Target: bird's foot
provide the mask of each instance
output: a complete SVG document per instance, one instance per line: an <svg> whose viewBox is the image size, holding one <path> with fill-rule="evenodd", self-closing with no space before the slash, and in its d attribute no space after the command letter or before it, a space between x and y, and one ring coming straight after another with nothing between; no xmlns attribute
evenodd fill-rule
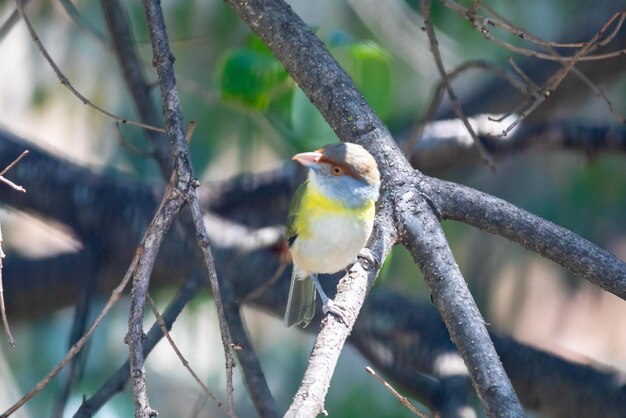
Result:
<svg viewBox="0 0 626 418"><path fill-rule="evenodd" d="M379 265L380 267L380 260L371 250L367 248L363 248L360 252L358 256L360 258L364 259L368 264L374 268L378 268Z"/></svg>
<svg viewBox="0 0 626 418"><path fill-rule="evenodd" d="M348 309L341 305L336 303L331 299L328 299L323 302L323 308L322 308L324 315L329 313L333 314L337 317L348 327L349 322L348 322L351 315L349 309Z"/></svg>

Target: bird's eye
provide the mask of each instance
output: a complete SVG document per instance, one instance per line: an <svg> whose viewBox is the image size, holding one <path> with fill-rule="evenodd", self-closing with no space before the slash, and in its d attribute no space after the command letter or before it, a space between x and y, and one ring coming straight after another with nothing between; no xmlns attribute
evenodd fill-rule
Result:
<svg viewBox="0 0 626 418"><path fill-rule="evenodd" d="M336 176L339 176L344 174L344 169L338 166L333 166L331 170L332 170L332 174Z"/></svg>

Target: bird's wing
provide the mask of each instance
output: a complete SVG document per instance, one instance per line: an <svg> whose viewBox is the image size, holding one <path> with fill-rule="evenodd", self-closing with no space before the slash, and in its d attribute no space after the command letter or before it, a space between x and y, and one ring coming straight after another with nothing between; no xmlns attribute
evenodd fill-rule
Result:
<svg viewBox="0 0 626 418"><path fill-rule="evenodd" d="M300 207L302 200L304 194L308 185L308 179L300 185L296 190L292 198L291 202L285 227L285 237L290 247L298 236L298 232L296 228L296 219L300 211Z"/></svg>

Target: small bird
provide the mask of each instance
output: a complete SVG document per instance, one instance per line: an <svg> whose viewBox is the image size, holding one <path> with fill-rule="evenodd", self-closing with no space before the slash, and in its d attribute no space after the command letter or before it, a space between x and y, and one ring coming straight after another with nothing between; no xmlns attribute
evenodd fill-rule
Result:
<svg viewBox="0 0 626 418"><path fill-rule="evenodd" d="M373 227L375 212L375 203L379 198L380 176L376 161L369 152L359 145L350 143L329 144L316 151L296 154L291 158L309 168L308 178L296 191L292 199L285 229L285 234L294 263L290 290L284 322L288 328L299 323L306 327L314 316L316 288L322 300L324 313L330 312L337 315L346 323L345 310L330 299L321 288L317 275L338 272L353 263L369 238Z"/></svg>

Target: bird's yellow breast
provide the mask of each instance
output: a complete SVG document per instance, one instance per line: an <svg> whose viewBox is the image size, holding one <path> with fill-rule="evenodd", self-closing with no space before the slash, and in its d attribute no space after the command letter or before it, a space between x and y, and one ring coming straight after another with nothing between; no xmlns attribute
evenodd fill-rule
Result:
<svg viewBox="0 0 626 418"><path fill-rule="evenodd" d="M355 221L355 222L373 220L375 213L375 202L371 201L360 207L354 208L349 208L337 200L331 200L322 193L316 185L309 183L305 194L302 199L299 215L296 220L296 231L301 238L307 239L311 238L311 226L316 222L316 218L335 217L346 217Z"/></svg>
<svg viewBox="0 0 626 418"><path fill-rule="evenodd" d="M372 229L375 212L375 202L371 201L360 207L354 208L347 207L339 201L328 199L314 184L309 183L306 193L302 197L299 213L295 221L295 227L298 237L291 249L294 260L300 268L308 272L327 273L335 272L344 268L354 260L368 239Z"/></svg>

